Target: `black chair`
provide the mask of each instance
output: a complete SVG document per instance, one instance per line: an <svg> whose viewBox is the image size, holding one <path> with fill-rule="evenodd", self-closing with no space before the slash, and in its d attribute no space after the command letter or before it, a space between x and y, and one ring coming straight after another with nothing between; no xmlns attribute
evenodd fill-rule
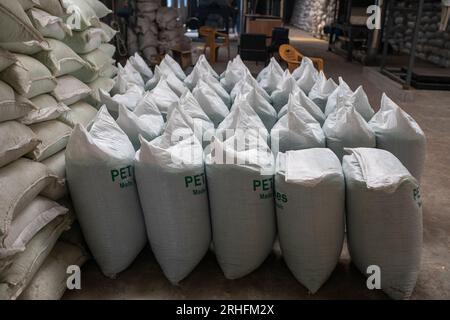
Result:
<svg viewBox="0 0 450 320"><path fill-rule="evenodd" d="M272 56L274 52L278 52L281 45L286 44L290 44L289 37L289 28L275 27L272 31L271 44L269 47L269 52Z"/></svg>
<svg viewBox="0 0 450 320"><path fill-rule="evenodd" d="M242 33L240 37L240 44L238 48L238 52L242 59L256 62L261 61L267 64L269 58L269 54L268 49L266 43L267 38L265 34L246 33Z"/></svg>

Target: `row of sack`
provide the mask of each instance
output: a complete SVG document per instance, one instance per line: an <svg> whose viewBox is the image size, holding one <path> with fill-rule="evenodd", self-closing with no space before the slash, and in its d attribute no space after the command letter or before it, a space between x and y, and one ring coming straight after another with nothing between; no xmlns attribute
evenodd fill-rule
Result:
<svg viewBox="0 0 450 320"><path fill-rule="evenodd" d="M418 183L396 157L384 150L368 148L348 149L342 165L338 158L329 149L317 148L279 153L277 159L259 134L235 135L225 140L214 139L208 152L204 151L183 109L178 106L172 110L163 134L150 142L140 137L141 147L137 153L127 136L103 106L88 129L77 125L69 141L66 152L67 179L76 212L84 235L94 257L104 274L112 277L128 267L149 240L156 258L167 278L175 284L185 278L201 260L208 250L212 241L219 264L227 278L232 279L243 277L258 268L272 251L277 232L285 261L299 281L312 292L316 292L328 278L338 262L342 248L346 225L349 249L354 263L365 276L369 265L378 265L381 270L381 287L392 298L407 298L412 294L419 271L422 243L422 216L420 194ZM176 130L183 130L183 139L172 139Z"/></svg>
<svg viewBox="0 0 450 320"><path fill-rule="evenodd" d="M111 95L100 89L100 99L118 120L119 125L129 136L136 150L140 145L138 134L151 141L163 131L167 117L178 104L192 120L193 128L205 148L214 134L221 136L228 130L244 129L250 127L258 129L268 142L274 152L317 147L329 147L342 160L344 147L375 147L391 151L417 179L421 179L426 153L426 141L424 133L414 119L384 94L381 100L381 109L375 114L361 85L354 92L341 77L338 85L314 68L311 60L304 58L300 67L290 74L288 70L283 72L276 60L272 59L269 65L255 79L239 57L230 62L225 72L220 77L202 55L187 78L182 69L170 56L166 56L153 73L137 53L124 67L120 66ZM276 83L277 87L271 90L270 83ZM309 87L304 84L309 79Z"/></svg>
<svg viewBox="0 0 450 320"><path fill-rule="evenodd" d="M66 288L67 267L71 265L81 266L87 258L86 251L79 245L82 241L72 242L66 231L71 227L75 218L70 202L63 198L68 195L65 180L65 147L75 123L88 124L99 110L90 105L95 103L97 89L115 85L111 79L116 72L113 58L115 47L108 43L117 32L99 20L112 12L98 0L0 0L0 185L4 187L0 191L0 300L19 299L60 299ZM77 21L71 20L75 11Z"/></svg>

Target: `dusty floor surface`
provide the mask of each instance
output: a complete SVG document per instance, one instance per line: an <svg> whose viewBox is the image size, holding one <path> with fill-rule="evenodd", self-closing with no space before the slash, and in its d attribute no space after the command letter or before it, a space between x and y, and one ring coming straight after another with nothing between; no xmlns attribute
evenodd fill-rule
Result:
<svg viewBox="0 0 450 320"><path fill-rule="evenodd" d="M379 291L370 291L365 286L365 279L350 262L349 256L345 246L338 266L324 286L314 295L309 295L306 289L296 281L286 266L280 254L279 249L275 248L273 253L259 269L243 279L231 281L224 278L213 253L209 253L191 275L176 287L171 285L164 277L149 248L145 249L128 270L119 275L117 280L106 279L100 272L94 261L88 262L82 270L82 291L66 291L64 299L387 299L386 295ZM404 103L400 102L401 107L415 118L427 135L428 145L428 154L424 176L422 182L422 194L424 201L424 240L422 268L412 299L450 299L450 114L450 92L432 91L414 92L413 102ZM306 55L323 57L325 61L325 73L337 80L337 76L342 76L352 88L363 85L375 109L378 110L382 92L367 77L362 66L356 63L349 63L339 56L327 51L327 43L310 37L294 28L291 32L292 43ZM226 56L222 55L221 62L214 66L220 73L226 66ZM250 69L256 74L264 65L249 63ZM232 51L236 54L236 46Z"/></svg>

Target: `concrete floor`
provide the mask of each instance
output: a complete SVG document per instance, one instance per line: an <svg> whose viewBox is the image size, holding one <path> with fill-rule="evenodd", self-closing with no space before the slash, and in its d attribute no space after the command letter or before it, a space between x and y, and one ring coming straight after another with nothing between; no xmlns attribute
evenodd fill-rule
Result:
<svg viewBox="0 0 450 320"><path fill-rule="evenodd" d="M177 287L171 285L164 277L149 248L145 249L129 269L124 272L115 280L104 278L93 260L88 263L82 268L82 291L66 291L64 299L387 299L386 295L380 291L370 291L365 286L365 279L351 263L345 246L338 266L326 284L314 295L309 295L306 289L295 280L286 266L277 247L263 265L257 270L243 279L231 281L224 278L212 252L209 253L195 270ZM450 92L432 91L413 91L413 101L399 103L404 110L413 116L425 132L428 140L428 154L424 176L422 182L422 193L424 200L424 242L422 268L412 299L450 299L450 121ZM361 65L347 62L341 57L326 51L327 46L326 42L315 39L300 31L293 29L291 33L292 43L306 55L323 57L325 61L325 73L337 80L337 76L342 76L352 88L363 85L374 108L378 109L382 91L369 78ZM224 55L215 67L220 73L226 66L226 58ZM264 66L248 63L252 71L256 73ZM382 84L394 93L393 86L387 81Z"/></svg>

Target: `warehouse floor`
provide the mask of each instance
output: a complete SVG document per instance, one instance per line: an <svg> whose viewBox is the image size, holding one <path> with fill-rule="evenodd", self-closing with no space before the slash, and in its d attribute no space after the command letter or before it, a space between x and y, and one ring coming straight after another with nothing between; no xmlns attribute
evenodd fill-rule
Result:
<svg viewBox="0 0 450 320"><path fill-rule="evenodd" d="M82 268L82 290L66 291L64 299L387 299L386 295L379 291L370 291L365 286L365 279L350 262L349 256L345 246L339 263L328 282L314 295L309 295L306 289L296 281L286 266L276 246L273 253L259 269L243 279L231 281L224 278L212 252L209 253L191 275L177 286L172 286L164 277L149 248L145 249L129 269L124 272L115 280L106 279L92 260ZM428 143L428 156L422 184L422 194L424 201L424 240L422 268L412 299L450 299L450 105L450 92L432 91L413 91L412 101L407 103L400 102L401 107L415 118L427 135ZM292 44L298 48L306 55L323 57L325 61L325 73L336 80L340 74L353 89L362 84L374 108L378 109L382 91L371 81L361 65L347 62L341 57L327 51L327 43L313 38L293 28L291 34ZM249 63L249 67L255 75L264 65ZM220 72L226 68L226 62L222 62L213 67ZM394 87L387 82L383 84L395 93ZM227 61L225 55L220 60Z"/></svg>

